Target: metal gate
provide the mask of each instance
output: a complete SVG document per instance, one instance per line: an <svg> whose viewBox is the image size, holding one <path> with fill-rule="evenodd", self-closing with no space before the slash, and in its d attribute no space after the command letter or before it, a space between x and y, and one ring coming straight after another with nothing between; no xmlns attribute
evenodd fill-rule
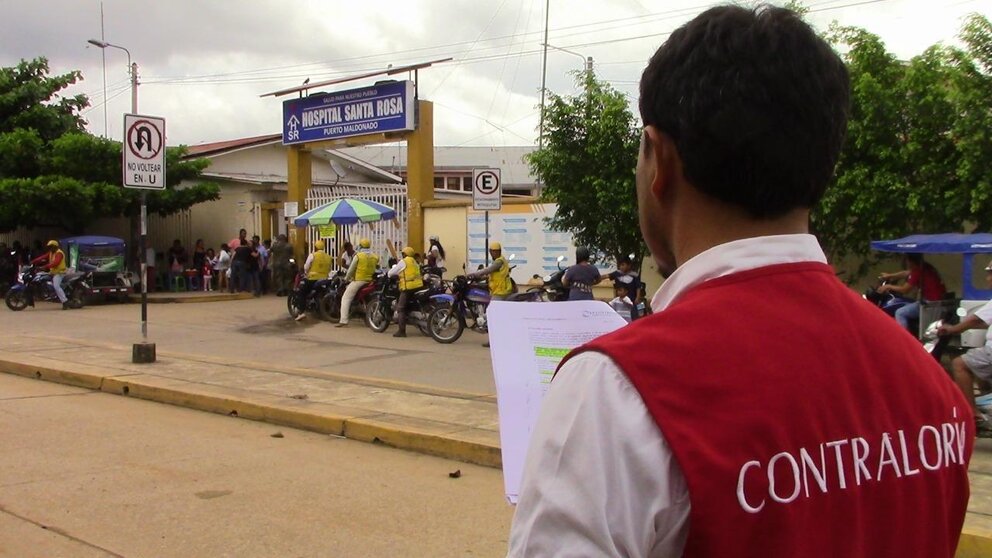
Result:
<svg viewBox="0 0 992 558"><path fill-rule="evenodd" d="M334 257L336 262L345 241L349 241L356 246L361 238L368 238L371 242L373 252L378 254L383 266L390 256L385 240L390 239L398 251L406 245L408 216L408 200L406 184L338 184L333 186L311 186L306 199L306 210L344 198L360 198L383 204L396 210L396 219L392 221L385 221L373 223L361 223L353 225L338 226L334 238L324 238L327 245L327 253ZM318 227L307 227L307 240L310 246L320 237Z"/></svg>

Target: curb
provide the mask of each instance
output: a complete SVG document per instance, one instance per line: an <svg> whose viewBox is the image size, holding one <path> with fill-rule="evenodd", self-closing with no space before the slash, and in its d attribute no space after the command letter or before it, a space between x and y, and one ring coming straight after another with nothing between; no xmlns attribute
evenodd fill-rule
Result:
<svg viewBox="0 0 992 558"><path fill-rule="evenodd" d="M189 294L183 295L177 294L169 296L147 296L147 304L180 303L194 303L242 300L254 298L251 293L218 293L216 294ZM141 293L138 294L129 294L128 299L130 303L141 303Z"/></svg>
<svg viewBox="0 0 992 558"><path fill-rule="evenodd" d="M45 359L35 359L31 363L0 359L0 372L118 395L126 396L198 410L377 444L495 468L501 468L501 454L499 446L474 439L471 429L459 429L451 425L440 426L399 416L311 401L290 399L229 388L222 388L157 377L139 373L110 375L83 365L75 365L84 370L71 371L37 362Z"/></svg>
<svg viewBox="0 0 992 558"><path fill-rule="evenodd" d="M955 554L955 558L983 558L992 556L992 532L982 532L966 528L962 531L957 550Z"/></svg>

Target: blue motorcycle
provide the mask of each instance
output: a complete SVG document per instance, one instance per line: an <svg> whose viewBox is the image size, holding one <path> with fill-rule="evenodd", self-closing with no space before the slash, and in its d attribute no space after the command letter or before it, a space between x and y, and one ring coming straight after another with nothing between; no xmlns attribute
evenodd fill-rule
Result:
<svg viewBox="0 0 992 558"><path fill-rule="evenodd" d="M51 273L43 272L33 266L24 266L18 276L18 282L11 286L4 297L5 303L11 311L21 311L29 306L33 307L36 300L51 302L60 302L55 292ZM62 288L66 296L69 307L74 308L82 308L85 303L85 298L90 288L87 282L88 273L66 273L65 277L62 282Z"/></svg>

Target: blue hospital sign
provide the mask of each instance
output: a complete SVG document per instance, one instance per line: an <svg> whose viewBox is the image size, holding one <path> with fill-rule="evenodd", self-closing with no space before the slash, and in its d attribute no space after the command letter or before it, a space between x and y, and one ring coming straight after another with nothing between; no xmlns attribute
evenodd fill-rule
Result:
<svg viewBox="0 0 992 558"><path fill-rule="evenodd" d="M359 135L399 131L415 130L414 87L412 80L383 83L369 87L288 100L283 102L283 144L287 145L306 142L344 138Z"/></svg>

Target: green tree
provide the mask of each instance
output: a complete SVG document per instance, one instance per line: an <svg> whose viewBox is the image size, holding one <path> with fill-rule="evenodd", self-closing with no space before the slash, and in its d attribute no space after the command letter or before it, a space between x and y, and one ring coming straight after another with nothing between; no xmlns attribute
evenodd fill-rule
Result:
<svg viewBox="0 0 992 558"><path fill-rule="evenodd" d="M593 252L612 257L633 253L639 258L646 252L639 230L634 174L639 142L639 131L626 97L595 77L591 71L577 73L576 83L584 92L573 96L549 94L544 115L543 147L529 155L528 162L533 173L543 184L542 199L557 203L558 209L550 223L551 229L572 232L577 244L589 247Z"/></svg>
<svg viewBox="0 0 992 558"><path fill-rule="evenodd" d="M937 45L908 61L900 61L887 51L880 38L860 28L833 28L828 38L847 49L845 58L851 78L852 104L847 137L833 184L811 218L813 229L834 261L854 257L861 262L858 277L881 255L870 252L869 240L919 233L960 231L969 226L988 227L992 208L992 191L988 188L992 159L989 148L989 104L988 75L976 64L983 38L988 39L988 21L974 15L969 24L973 35L965 51Z"/></svg>
<svg viewBox="0 0 992 558"><path fill-rule="evenodd" d="M78 113L89 104L83 95L65 97L60 92L81 78L79 71L51 77L46 59L39 58L31 61L21 61L16 67L0 68L0 231L43 225L60 227L72 234L83 233L94 220L107 217L131 217L134 222L139 210L139 191L122 188L122 145L118 142L93 136L84 131L84 121ZM207 164L205 160L181 161L186 147L175 147L166 150L166 190L148 193L148 210L164 216L219 197L219 186L209 183L200 183L178 188L181 181L196 181Z"/></svg>

